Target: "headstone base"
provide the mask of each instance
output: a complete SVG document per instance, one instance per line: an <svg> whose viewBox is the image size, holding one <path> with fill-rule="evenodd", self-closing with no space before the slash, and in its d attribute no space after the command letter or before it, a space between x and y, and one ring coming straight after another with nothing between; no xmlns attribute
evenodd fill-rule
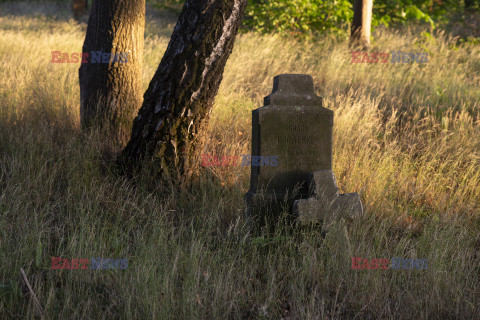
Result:
<svg viewBox="0 0 480 320"><path fill-rule="evenodd" d="M245 217L247 224L251 230L255 230L259 231L262 227L268 226L269 230L273 230L275 225L279 222L282 217L286 219L284 222L293 221L292 209L295 199L294 195L282 194L274 194L263 191L260 191L255 193L247 193L244 198L245 206Z"/></svg>

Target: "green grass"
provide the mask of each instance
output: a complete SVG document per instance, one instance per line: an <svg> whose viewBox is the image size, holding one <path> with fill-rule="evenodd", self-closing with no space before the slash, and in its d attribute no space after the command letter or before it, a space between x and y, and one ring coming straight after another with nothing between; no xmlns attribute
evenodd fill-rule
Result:
<svg viewBox="0 0 480 320"><path fill-rule="evenodd" d="M476 319L480 317L480 106L480 47L467 43L460 43L440 32L431 36L413 28L397 31L376 29L373 48L380 53L396 50L429 52L428 64L351 64L347 39L322 38L303 41L251 34L239 35L212 112L204 154L241 156L250 153L251 110L261 106L263 97L271 92L273 75L290 72L311 74L326 106L335 111L334 142L334 168L341 192L361 192L365 210L363 218L336 224L324 240L317 228L304 228L289 232L279 224L275 236L268 238L248 238L242 225L243 195L249 187L249 168L243 167L202 168L200 184L191 192L175 192L149 177L148 170L134 182L110 173L109 164L117 151L100 132L80 132L79 124L78 64L51 64L51 51L80 52L86 28L72 19L69 6L56 3L4 3L0 13L0 318L35 318L34 301L25 293L19 270L23 267L47 318L100 319L349 319ZM143 85L146 89L166 47L174 20L168 13L151 11L147 20ZM373 259L398 257L428 259L428 270L351 270L351 256ZM128 270L50 270L52 256L70 259L98 257L129 260Z"/></svg>

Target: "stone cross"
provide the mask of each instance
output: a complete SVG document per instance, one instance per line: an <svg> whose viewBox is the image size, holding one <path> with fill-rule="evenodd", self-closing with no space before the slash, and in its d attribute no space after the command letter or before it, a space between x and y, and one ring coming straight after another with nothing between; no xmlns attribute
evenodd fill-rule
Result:
<svg viewBox="0 0 480 320"><path fill-rule="evenodd" d="M327 229L335 222L343 218L354 217L363 214L363 208L359 194L355 193L340 194L337 185L334 173L331 169L313 172L310 176L310 198L295 200L293 207L293 214L298 218L300 225L313 224L323 220L323 228Z"/></svg>
<svg viewBox="0 0 480 320"><path fill-rule="evenodd" d="M298 217L300 222L312 222L317 213L313 213L318 209L325 211L327 202L328 208L340 211L350 207L349 201L357 202L350 196L339 195L332 170L332 153L333 111L323 107L321 98L315 94L312 77L308 75L296 74L282 74L275 77L272 93L264 99L264 106L252 111L252 157L262 158L275 157L278 161L275 166L265 163L251 164L251 174L250 189L245 196L247 207L247 218L279 210L279 204L283 202L289 211ZM320 195L325 193L331 196L328 200L324 199ZM332 178L327 180L325 172L331 172ZM296 202L303 199L308 202ZM313 174L318 171L324 174ZM269 207L263 211L261 207Z"/></svg>

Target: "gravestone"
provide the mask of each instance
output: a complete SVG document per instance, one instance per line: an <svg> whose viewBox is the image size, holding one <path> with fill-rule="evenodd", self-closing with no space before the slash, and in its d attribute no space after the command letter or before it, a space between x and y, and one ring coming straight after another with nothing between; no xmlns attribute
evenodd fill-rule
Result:
<svg viewBox="0 0 480 320"><path fill-rule="evenodd" d="M272 94L264 98L264 106L252 111L252 157L269 157L276 156L278 160L277 166L262 165L252 163L250 188L245 197L247 218L261 218L265 215L270 214L276 215L280 212L285 210L298 216L300 222L312 221L307 216L315 215L314 211L318 208L323 210L327 201L329 207L338 211L349 207L350 196L345 197L339 194L333 177L327 187L320 191L318 184L322 182L314 172L332 172L332 153L333 111L322 106L322 99L315 94L312 77L308 75L296 74L282 74L275 77ZM329 194L330 198L326 201L320 194ZM294 203L304 198L307 202Z"/></svg>

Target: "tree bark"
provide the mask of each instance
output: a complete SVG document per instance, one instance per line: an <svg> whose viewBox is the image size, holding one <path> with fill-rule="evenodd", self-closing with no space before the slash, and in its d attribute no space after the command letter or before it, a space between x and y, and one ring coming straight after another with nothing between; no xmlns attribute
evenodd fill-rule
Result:
<svg viewBox="0 0 480 320"><path fill-rule="evenodd" d="M231 53L236 35L246 6L246 0L187 0L183 8L164 56L144 96L143 104L134 122L131 138L118 161L128 172L132 168L138 166L141 159L153 158L161 175L171 179L188 181L198 164L193 163L194 150L203 143L199 138L204 131L207 119L220 84L226 62Z"/></svg>
<svg viewBox="0 0 480 320"><path fill-rule="evenodd" d="M75 19L79 19L86 14L86 12L88 5L88 0L74 0L73 3L73 10Z"/></svg>
<svg viewBox="0 0 480 320"><path fill-rule="evenodd" d="M134 117L142 102L142 68L145 16L145 0L94 0L88 22L86 37L83 47L83 53L89 55L87 63L82 63L79 71L81 108L81 124L84 129L98 124L103 128L107 128L112 135L115 143L124 146L130 132ZM98 53L102 54L99 60Z"/></svg>
<svg viewBox="0 0 480 320"><path fill-rule="evenodd" d="M373 0L355 0L353 9L354 11L354 15L351 30L351 38L350 42L351 46L358 47L362 47L367 50L370 46L371 22L372 16Z"/></svg>

